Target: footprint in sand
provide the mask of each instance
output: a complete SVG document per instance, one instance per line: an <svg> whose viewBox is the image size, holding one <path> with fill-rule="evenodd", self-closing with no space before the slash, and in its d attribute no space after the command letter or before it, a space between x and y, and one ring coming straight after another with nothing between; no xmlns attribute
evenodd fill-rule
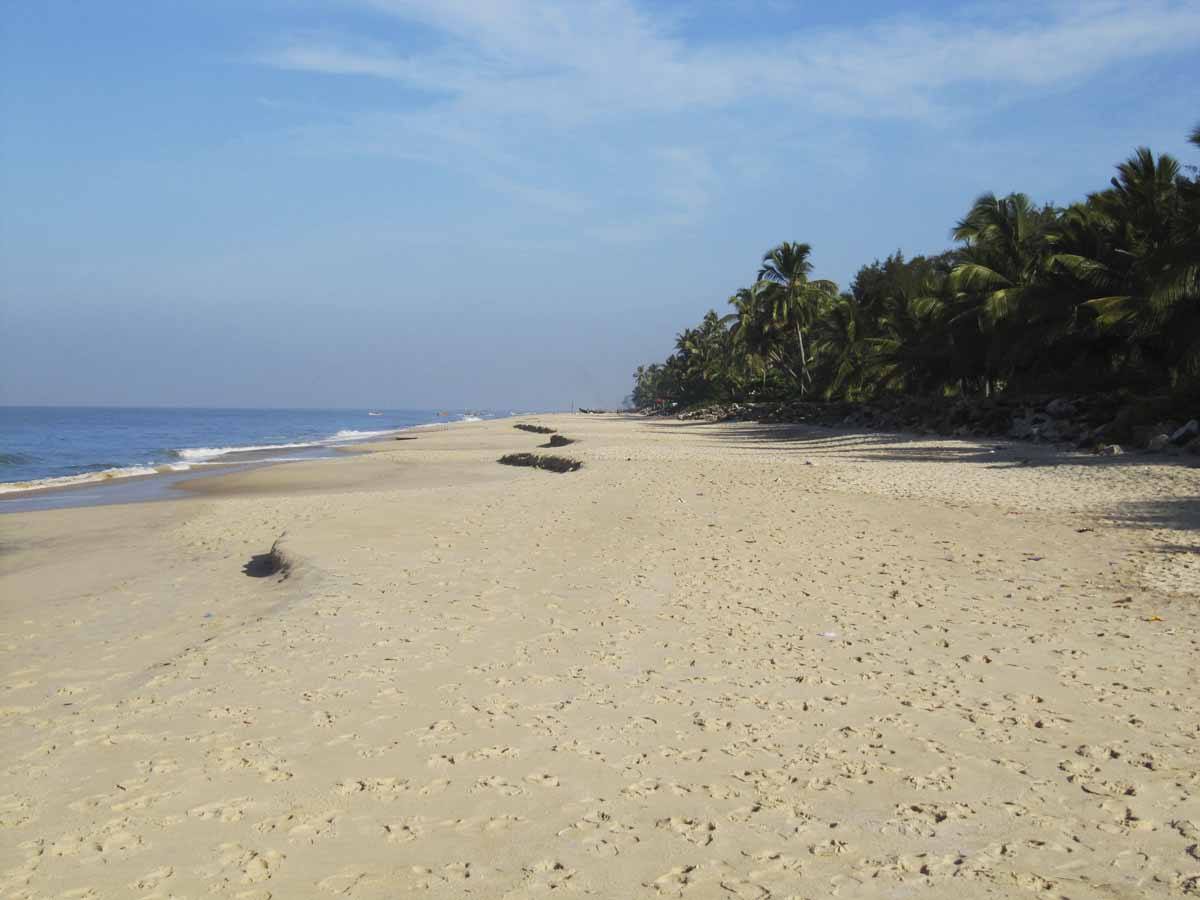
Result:
<svg viewBox="0 0 1200 900"><path fill-rule="evenodd" d="M189 816L203 820L215 820L225 823L233 823L243 820L247 807L254 802L248 797L240 797L227 800L217 801L194 807L188 810Z"/></svg>
<svg viewBox="0 0 1200 900"><path fill-rule="evenodd" d="M34 816L33 809L33 801L29 798L14 794L0 795L0 827L7 828L14 828L19 827L33 820Z"/></svg>
<svg viewBox="0 0 1200 900"><path fill-rule="evenodd" d="M560 861L546 859L524 868L521 889L506 896L514 899L531 894L541 894L562 889L564 893L575 893L570 884L576 873L574 869L569 868Z"/></svg>
<svg viewBox="0 0 1200 900"><path fill-rule="evenodd" d="M356 869L347 868L341 872L324 878L317 882L317 887L322 890L340 896L354 896L359 890L374 887L382 882L382 877Z"/></svg>
<svg viewBox="0 0 1200 900"><path fill-rule="evenodd" d="M374 799L389 802L396 800L400 795L410 790L410 783L408 779L393 777L377 777L339 782L336 786L337 792L343 796L352 796L358 794L364 794Z"/></svg>
<svg viewBox="0 0 1200 900"><path fill-rule="evenodd" d="M174 791L140 794L111 805L111 810L118 812L147 809L175 796L180 792Z"/></svg>
<svg viewBox="0 0 1200 900"><path fill-rule="evenodd" d="M143 837L132 830L132 821L125 816L110 821L93 830L65 834L50 844L46 851L47 855L62 857L76 857L81 863L102 862L117 862L144 850Z"/></svg>
<svg viewBox="0 0 1200 900"><path fill-rule="evenodd" d="M515 796L527 793L525 789L512 783L500 776L490 776L477 779L469 790L472 794L482 791L493 791L503 796Z"/></svg>
<svg viewBox="0 0 1200 900"><path fill-rule="evenodd" d="M201 875L215 883L230 885L235 883L250 884L262 882L271 879L277 872L286 856L274 850L260 851L248 848L238 843L231 842L218 845L214 852L215 862L198 870Z"/></svg>
<svg viewBox="0 0 1200 900"><path fill-rule="evenodd" d="M172 877L174 873L173 867L169 865L164 865L144 875L127 886L131 889L141 891L153 890L157 888L161 885L168 879Z"/></svg>
<svg viewBox="0 0 1200 900"><path fill-rule="evenodd" d="M522 817L506 815L500 816L481 816L462 819L452 819L444 820L438 823L439 827L450 828L460 834L492 834L508 830L529 821Z"/></svg>
<svg viewBox="0 0 1200 900"><path fill-rule="evenodd" d="M618 822L603 810L593 810L567 828L558 831L557 836L579 840L583 848L589 853L602 858L616 856L642 842L635 827Z"/></svg>
<svg viewBox="0 0 1200 900"><path fill-rule="evenodd" d="M245 741L240 744L216 749L209 752L209 760L221 771L234 771L240 769L252 769L267 783L275 783L291 779L293 774L285 768L285 761L274 756L265 749L260 741Z"/></svg>
<svg viewBox="0 0 1200 900"><path fill-rule="evenodd" d="M419 866L411 866L411 871L416 878L413 887L424 890L430 890L437 886L454 885L461 887L463 883L479 877L481 873L468 861L447 864L436 870L429 867Z"/></svg>
<svg viewBox="0 0 1200 900"><path fill-rule="evenodd" d="M340 811L335 810L327 812L315 813L292 812L282 816L266 819L253 825L255 831L264 834L282 833L286 835L290 841L304 841L311 842L318 838L335 834L337 819Z"/></svg>
<svg viewBox="0 0 1200 900"><path fill-rule="evenodd" d="M153 759L139 760L135 765L139 774L146 777L155 775L170 774L178 771L180 767L178 761L172 758L162 758L158 759Z"/></svg>
<svg viewBox="0 0 1200 900"><path fill-rule="evenodd" d="M715 838L717 827L713 822L684 817L670 817L655 821L656 827L667 830L679 835L692 843L702 846L706 846L712 843Z"/></svg>
<svg viewBox="0 0 1200 900"><path fill-rule="evenodd" d="M390 843L402 844L412 842L423 836L427 832L423 820L417 819L408 819L384 825L382 829L386 840Z"/></svg>
<svg viewBox="0 0 1200 900"><path fill-rule="evenodd" d="M674 867L654 880L650 886L660 895L675 896L681 896L683 891L692 883L694 874L697 866L691 865L683 865Z"/></svg>
<svg viewBox="0 0 1200 900"><path fill-rule="evenodd" d="M438 720L423 728L410 730L407 734L416 737L419 744L438 744L447 743L464 737L458 730L453 722L449 720Z"/></svg>

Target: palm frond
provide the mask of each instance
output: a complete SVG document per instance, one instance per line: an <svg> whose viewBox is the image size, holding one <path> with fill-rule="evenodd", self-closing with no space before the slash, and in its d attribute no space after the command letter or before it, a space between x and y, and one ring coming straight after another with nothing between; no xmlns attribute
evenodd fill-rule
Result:
<svg viewBox="0 0 1200 900"><path fill-rule="evenodd" d="M1123 296L1118 295L1096 298L1081 304L1096 315L1099 323L1104 327L1112 327L1128 321L1135 315L1136 311L1132 306L1133 298L1127 295Z"/></svg>
<svg viewBox="0 0 1200 900"><path fill-rule="evenodd" d="M984 265L971 263L964 263L953 270L950 277L952 284L957 290L966 291L987 291L1011 287L1013 283L1009 278Z"/></svg>

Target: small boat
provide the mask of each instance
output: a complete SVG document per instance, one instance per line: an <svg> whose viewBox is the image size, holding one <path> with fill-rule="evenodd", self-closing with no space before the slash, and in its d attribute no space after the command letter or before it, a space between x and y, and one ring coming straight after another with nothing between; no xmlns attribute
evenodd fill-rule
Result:
<svg viewBox="0 0 1200 900"><path fill-rule="evenodd" d="M368 416L378 417L384 415L381 412L369 411Z"/></svg>

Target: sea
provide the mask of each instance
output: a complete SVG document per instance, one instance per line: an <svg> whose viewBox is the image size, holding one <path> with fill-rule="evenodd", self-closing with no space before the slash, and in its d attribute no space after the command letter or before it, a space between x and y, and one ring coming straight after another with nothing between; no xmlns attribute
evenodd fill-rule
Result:
<svg viewBox="0 0 1200 900"><path fill-rule="evenodd" d="M146 499L162 495L162 487L201 473L227 471L234 467L335 457L338 447L379 438L401 430L512 415L512 411L476 410L347 410L53 407L9 407L0 407L0 511ZM108 488L121 484L127 488L119 493L81 488ZM23 492L48 489L52 494L29 495Z"/></svg>

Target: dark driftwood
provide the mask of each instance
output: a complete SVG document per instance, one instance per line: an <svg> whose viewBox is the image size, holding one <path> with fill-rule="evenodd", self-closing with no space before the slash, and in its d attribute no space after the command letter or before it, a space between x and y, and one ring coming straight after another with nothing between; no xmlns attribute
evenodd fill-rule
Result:
<svg viewBox="0 0 1200 900"><path fill-rule="evenodd" d="M582 467L582 462L564 457L528 453L507 454L498 460L499 463L506 465L531 467L559 473L563 473L576 471Z"/></svg>
<svg viewBox="0 0 1200 900"><path fill-rule="evenodd" d="M248 576L256 578L264 578L280 574L282 581L288 577L291 567L291 563L280 546L283 536L281 535L273 544L268 552L254 555L243 567L243 572Z"/></svg>
<svg viewBox="0 0 1200 900"><path fill-rule="evenodd" d="M540 434L554 434L557 430L545 426L535 425L524 423L516 423L514 428L528 432Z"/></svg>

